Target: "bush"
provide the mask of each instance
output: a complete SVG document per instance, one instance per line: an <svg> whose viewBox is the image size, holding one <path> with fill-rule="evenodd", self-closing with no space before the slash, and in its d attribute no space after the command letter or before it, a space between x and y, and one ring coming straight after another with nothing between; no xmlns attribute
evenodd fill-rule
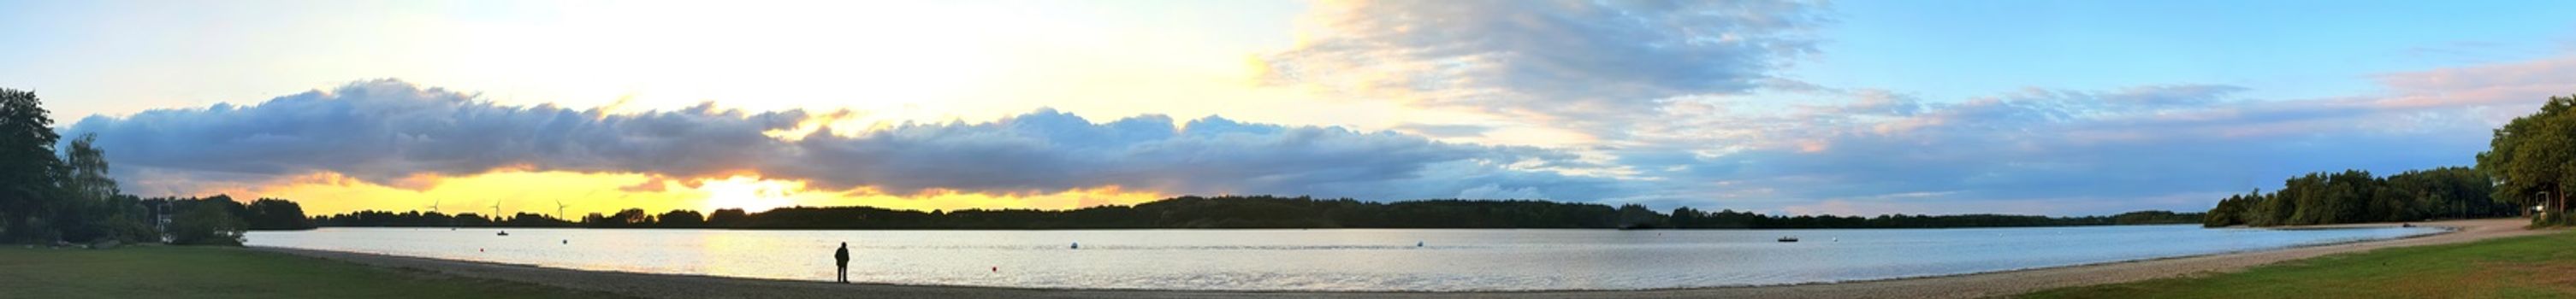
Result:
<svg viewBox="0 0 2576 299"><path fill-rule="evenodd" d="M106 222L104 226L113 239L125 243L138 243L159 242L159 232L142 220L135 219L130 215L118 215Z"/></svg>
<svg viewBox="0 0 2576 299"><path fill-rule="evenodd" d="M60 219L66 219L65 223L58 226L64 241L83 243L112 240L122 243L159 242L160 233L142 219L150 217L147 209L136 199L129 196L119 196L103 201L73 201Z"/></svg>
<svg viewBox="0 0 2576 299"><path fill-rule="evenodd" d="M123 215L117 215L102 219L81 219L74 225L65 226L62 230L62 237L65 241L83 243L111 240L126 243L157 241L157 233L142 222Z"/></svg>
<svg viewBox="0 0 2576 299"><path fill-rule="evenodd" d="M2562 226L2576 226L2576 216L2569 215L2574 213L2544 213L2539 216L2533 217L2532 222L2528 227L2535 228L2540 228Z"/></svg>
<svg viewBox="0 0 2576 299"><path fill-rule="evenodd" d="M243 241L243 232L248 228L248 224L219 205L211 204L194 204L184 212L174 217L168 227L173 243L185 245L216 245L239 246Z"/></svg>

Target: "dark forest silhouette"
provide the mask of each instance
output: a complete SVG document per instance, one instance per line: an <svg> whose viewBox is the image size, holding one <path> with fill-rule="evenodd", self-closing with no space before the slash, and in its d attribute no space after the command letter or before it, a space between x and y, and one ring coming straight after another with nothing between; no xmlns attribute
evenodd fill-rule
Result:
<svg viewBox="0 0 2576 299"><path fill-rule="evenodd" d="M2523 212L2522 205L2491 199L2496 187L2488 175L2466 167L2444 167L2430 170L2410 171L2385 177L2374 177L2368 171L2350 170L2338 173L2313 173L2287 180L2283 188L2271 193L2256 192L2229 196L2208 212L2203 224L2212 227L2240 225L2263 226L2412 221L2512 216Z"/></svg>

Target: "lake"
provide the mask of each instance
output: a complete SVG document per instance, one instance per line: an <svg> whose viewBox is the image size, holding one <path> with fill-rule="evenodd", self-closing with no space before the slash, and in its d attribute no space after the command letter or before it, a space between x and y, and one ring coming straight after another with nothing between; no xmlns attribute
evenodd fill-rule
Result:
<svg viewBox="0 0 2576 299"><path fill-rule="evenodd" d="M326 228L308 231L251 231L248 245L372 253L595 270L827 281L833 279L832 252L841 241L850 243L852 281L899 284L1110 289L1421 291L1638 289L1789 284L1947 275L2246 251L2439 233L2435 228L2271 229L2205 229L2192 225L2023 228L1784 230L1565 230L1421 229L922 231L616 229L505 229L511 236L496 236L494 228ZM1801 243L1775 242L1781 236L1801 237Z"/></svg>

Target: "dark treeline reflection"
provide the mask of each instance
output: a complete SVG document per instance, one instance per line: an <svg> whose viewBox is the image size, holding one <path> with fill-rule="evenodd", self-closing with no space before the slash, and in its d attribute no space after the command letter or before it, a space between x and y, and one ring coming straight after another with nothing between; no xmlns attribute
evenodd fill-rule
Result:
<svg viewBox="0 0 2576 299"><path fill-rule="evenodd" d="M523 213L497 219L471 213L450 215L441 213L366 211L316 217L315 222L323 226L462 227L710 228L775 229L1125 229L1148 228L1916 228L2053 226L2198 223L2201 214L2158 211L2131 212L2113 216L2059 217L2012 215L1885 215L1876 217L1810 216L1775 216L1733 211L1706 212L1685 207L1666 214L1633 204L1617 207L1599 204L1520 200L1430 200L1387 202L1266 196L1185 196L1130 206L1106 206L1069 210L995 210L915 211L862 207L789 207L754 214L731 208L704 214L689 209L655 213L633 208L610 214L590 214L571 222L547 215Z"/></svg>

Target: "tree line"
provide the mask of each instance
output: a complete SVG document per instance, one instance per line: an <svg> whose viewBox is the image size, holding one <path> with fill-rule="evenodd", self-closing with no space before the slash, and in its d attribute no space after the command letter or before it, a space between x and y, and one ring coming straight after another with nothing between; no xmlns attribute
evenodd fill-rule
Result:
<svg viewBox="0 0 2576 299"><path fill-rule="evenodd" d="M2510 216L2519 212L2519 204L2491 199L2495 188L2488 174L2465 167L2443 167L2427 170L2409 171L2384 177L2376 177L2364 170L2349 170L2337 173L2317 172L2286 180L2282 188L2268 194L2258 190L2244 194L2234 195L2222 200L2205 215L2202 225L2213 227L2241 225L2256 226L2302 225L2373 222L2420 221L2432 219L2456 219Z"/></svg>
<svg viewBox="0 0 2576 299"><path fill-rule="evenodd" d="M2356 169L2338 173L2318 172L2288 179L2281 189L2267 194L2259 190L2224 198L2206 214L2203 224L2211 227L2239 225L2262 226L2327 224L2530 215L2535 226L2576 225L2576 217L2568 216L2568 187L2576 184L2576 96L2552 96L2533 114L2519 117L2493 130L2489 150L2477 153L2475 167L2448 167L2411 171L2382 178Z"/></svg>
<svg viewBox="0 0 2576 299"><path fill-rule="evenodd" d="M1271 196L1183 196L1129 206L1116 205L1062 210L987 209L915 211L865 207L788 207L752 214L739 209L721 209L708 213L686 210L652 213L636 208L607 214L591 213L574 222L540 214L520 213L507 217L490 217L468 213L361 211L316 217L315 222L323 226L429 227L718 228L745 229L1137 229L1160 228L1562 228L1585 229L1634 228L1914 228L2058 226L2197 223L2200 214L2147 210L2110 216L2060 217L2017 215L1884 215L1875 217L1813 216L1778 216L1734 211L1704 212L1683 206L1665 214L1634 204L1620 206L1528 200L1424 200L1387 202Z"/></svg>

